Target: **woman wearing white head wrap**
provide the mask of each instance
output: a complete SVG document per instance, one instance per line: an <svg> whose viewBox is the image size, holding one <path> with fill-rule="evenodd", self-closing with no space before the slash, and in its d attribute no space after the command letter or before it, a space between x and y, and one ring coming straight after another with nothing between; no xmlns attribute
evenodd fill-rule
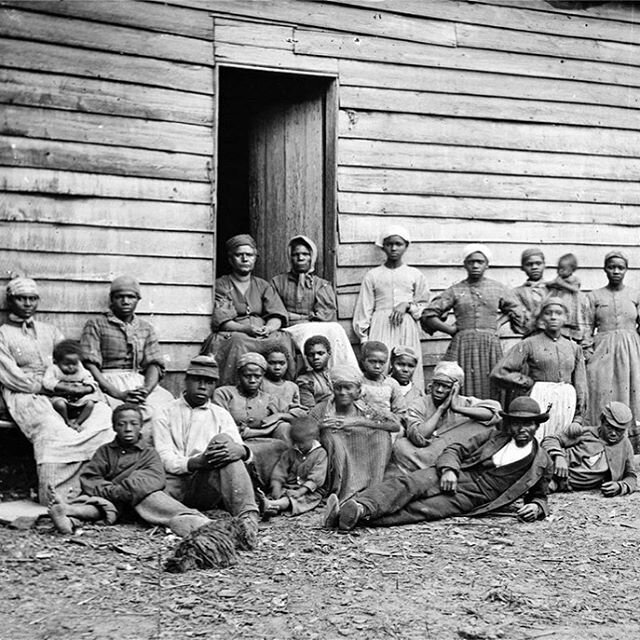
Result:
<svg viewBox="0 0 640 640"><path fill-rule="evenodd" d="M371 340L383 342L390 350L396 346L405 345L413 348L419 359L412 379L420 388L424 388L422 360L421 334L418 320L429 299L429 289L425 278L419 270L403 263L403 256L411 241L408 231L400 225L390 225L382 230L375 244L385 251L386 259L384 264L367 272L364 277L354 311L353 328L361 343Z"/></svg>
<svg viewBox="0 0 640 640"><path fill-rule="evenodd" d="M500 312L506 314L514 331L518 333L524 333L526 319L523 309L510 289L500 282L484 277L491 255L487 247L480 244L472 244L465 247L463 265L468 274L466 279L451 286L431 301L422 315L421 321L424 330L430 334L441 331L453 337L443 359L457 361L465 372L465 380L462 388L464 394L482 398L499 399L500 389L490 381L489 373L503 355L498 334L498 320ZM448 324L444 321L451 311L455 315L456 325Z"/></svg>
<svg viewBox="0 0 640 640"><path fill-rule="evenodd" d="M283 330L290 335L304 360L304 344L312 335L321 335L326 337L332 346L330 365L345 364L357 367L357 360L345 331L337 321L337 303L334 289L328 281L316 275L315 270L318 252L315 244L308 236L297 234L290 239L287 248L287 258L290 264L289 272L279 274L272 278L271 283L283 302L288 314L288 326Z"/></svg>
<svg viewBox="0 0 640 640"><path fill-rule="evenodd" d="M55 411L43 384L45 371L52 363L53 347L65 337L52 325L34 320L39 300L38 288L33 280L26 278L16 278L7 285L8 321L0 327L0 381L3 398L12 418L33 446L37 466L40 503L46 504L49 484L65 497L74 497L80 493L79 475L83 463L89 460L98 447L114 438L110 417L111 411L104 402L96 402L90 416L84 421L80 432L67 425L60 414Z"/></svg>

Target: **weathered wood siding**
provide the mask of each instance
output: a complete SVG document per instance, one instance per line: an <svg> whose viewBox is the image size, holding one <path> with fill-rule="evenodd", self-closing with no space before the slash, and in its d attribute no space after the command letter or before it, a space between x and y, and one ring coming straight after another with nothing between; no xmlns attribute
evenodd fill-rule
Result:
<svg viewBox="0 0 640 640"><path fill-rule="evenodd" d="M212 283L211 174L213 147L214 63L337 76L339 84L337 279L341 320L349 326L357 288L365 271L382 259L372 242L379 228L394 218L409 226L415 238L408 260L423 270L435 293L463 276L459 250L469 241L485 241L495 252L491 275L513 286L523 280L518 258L523 248L542 242L551 266L562 252L574 250L581 264L579 275L587 289L603 284L602 256L611 247L625 247L634 266L640 263L637 227L640 222L640 20L632 5L601 6L584 11L559 11L541 0L486 0L481 2L405 0L169 0L102 2L0 2L0 100L2 104L1 205L3 270L22 269L42 281L45 316L76 334L86 317L106 305L106 282L116 273L135 271L145 287L142 309L158 327L173 369L180 370L208 327ZM424 340L426 363L433 363L447 347L445 337ZM628 283L640 284L633 272Z"/></svg>
<svg viewBox="0 0 640 640"><path fill-rule="evenodd" d="M471 241L486 242L495 254L490 275L514 287L525 278L518 266L523 248L542 243L550 268L564 252L575 251L581 265L578 274L586 290L603 285L602 256L614 247L624 247L634 266L640 263L637 228L640 223L640 15L629 5L570 12L555 9L541 0L468 2L449 0L358 0L246 2L171 0L174 4L215 11L214 53L217 62L338 75L339 84L338 193L338 287L341 319L349 326L358 286L365 271L380 262L383 254L371 244L381 226L393 219L410 228L415 238L407 259L425 272L434 293L464 277L459 253ZM447 347L447 337L438 335L423 342L426 363L435 363ZM628 283L640 286L636 273L629 274Z"/></svg>
<svg viewBox="0 0 640 640"><path fill-rule="evenodd" d="M131 273L141 280L143 296L138 311L157 327L171 374L164 384L176 391L175 373L182 370L208 330L212 299L213 257L211 166L213 154L213 87L212 22L197 11L140 2L29 1L0 3L0 245L3 285L12 270L37 278L42 290L41 315L77 338L86 319L108 307L108 283L116 274Z"/></svg>

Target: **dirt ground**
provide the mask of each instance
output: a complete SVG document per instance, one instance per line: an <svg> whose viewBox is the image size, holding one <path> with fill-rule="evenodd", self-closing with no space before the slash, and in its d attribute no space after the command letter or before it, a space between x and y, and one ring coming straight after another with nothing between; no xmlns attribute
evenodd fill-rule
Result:
<svg viewBox="0 0 640 640"><path fill-rule="evenodd" d="M163 531L136 525L88 526L72 537L57 535L46 520L29 532L0 528L0 637L7 640L68 638L172 640L186 638L223 639L457 639L631 639L640 637L639 583L640 579L640 494L607 500L594 493L552 497L553 515L545 522L524 525L513 518L462 519L390 529L360 529L349 535L321 530L319 512L296 518L279 517L262 524L259 549L241 553L236 567L174 575L163 572L162 565L177 540Z"/></svg>

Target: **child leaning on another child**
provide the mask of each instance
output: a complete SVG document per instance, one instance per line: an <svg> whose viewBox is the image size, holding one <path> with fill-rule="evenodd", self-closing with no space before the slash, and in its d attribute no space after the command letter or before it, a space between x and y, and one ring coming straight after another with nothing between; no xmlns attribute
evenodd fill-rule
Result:
<svg viewBox="0 0 640 640"><path fill-rule="evenodd" d="M262 510L265 518L285 511L293 516L302 514L315 508L322 501L322 495L319 490L325 483L328 465L327 452L320 444L318 425L314 420L304 417L295 420L292 424L290 434L292 446L282 454L271 475L271 499L263 498Z"/></svg>
<svg viewBox="0 0 640 640"><path fill-rule="evenodd" d="M80 342L75 340L62 340L53 347L53 364L46 369L42 383L43 388L53 394L50 398L51 403L54 408L63 418L68 426L78 431L82 430L82 425L91 414L95 403L103 399L96 381L90 372L86 370L81 361L82 352Z"/></svg>

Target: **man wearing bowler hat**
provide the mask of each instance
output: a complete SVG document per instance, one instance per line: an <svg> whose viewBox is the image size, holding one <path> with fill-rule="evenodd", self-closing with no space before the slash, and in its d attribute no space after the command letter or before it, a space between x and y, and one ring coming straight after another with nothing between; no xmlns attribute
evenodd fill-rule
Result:
<svg viewBox="0 0 640 640"><path fill-rule="evenodd" d="M245 525L247 538L253 546L257 540L258 510L251 480L245 464L251 457L251 452L243 443L234 420L226 410L212 403L211 399L219 377L218 366L213 356L201 355L192 359L186 372L185 389L182 397L173 401L158 411L153 420L153 441L163 463L167 476L166 492L176 499L193 508L207 510L222 506Z"/></svg>
<svg viewBox="0 0 640 640"><path fill-rule="evenodd" d="M500 411L503 421L501 426L489 429L463 442L450 444L438 458L435 465L375 485L340 505L335 496L330 496L325 514L325 527L349 530L357 526L389 526L437 520L448 517L485 515L505 507L522 497L525 503L516 513L523 521L532 521L546 517L548 511L546 495L553 468L550 458L534 438L538 425L548 419L548 413L542 413L536 401L528 397L519 397L512 401L507 412Z"/></svg>
<svg viewBox="0 0 640 640"><path fill-rule="evenodd" d="M551 491L600 489L604 497L630 494L635 491L637 482L637 473L632 446L627 436L627 428L632 424L633 415L628 406L620 402L613 401L606 404L602 410L599 427L584 427L579 435L562 432L544 438L542 445L554 462L554 478L551 483Z"/></svg>

